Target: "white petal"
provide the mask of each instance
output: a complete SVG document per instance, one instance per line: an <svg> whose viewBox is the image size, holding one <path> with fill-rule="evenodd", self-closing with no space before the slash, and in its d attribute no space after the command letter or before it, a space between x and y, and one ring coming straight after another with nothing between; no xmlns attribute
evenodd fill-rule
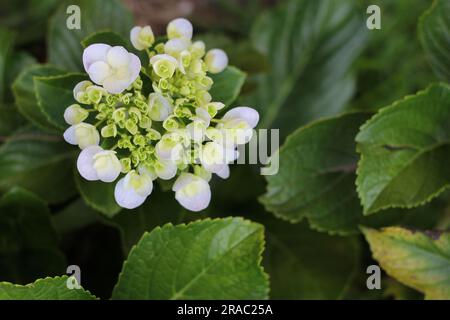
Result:
<svg viewBox="0 0 450 320"><path fill-rule="evenodd" d="M94 156L98 153L103 151L102 147L96 146L89 146L81 151L78 157L77 162L77 167L78 171L83 178L89 181L94 181L99 179L96 171L94 168Z"/></svg>
<svg viewBox="0 0 450 320"><path fill-rule="evenodd" d="M129 53L129 58L130 62L128 68L129 66L130 78L130 84L134 82L137 78L139 75L141 68L141 62L139 58L134 54L133 53Z"/></svg>
<svg viewBox="0 0 450 320"><path fill-rule="evenodd" d="M102 85L104 80L112 75L112 71L109 65L105 62L101 61L98 61L91 64L87 71L91 80L97 84L98 84Z"/></svg>
<svg viewBox="0 0 450 320"><path fill-rule="evenodd" d="M209 184L203 179L199 177L189 173L183 173L177 180L172 188L175 192L175 197L178 202L184 207L189 210L195 212L200 211L204 209L208 206L211 199L211 192Z"/></svg>
<svg viewBox="0 0 450 320"><path fill-rule="evenodd" d="M107 78L106 78L103 83L103 87L110 93L114 94L118 94L122 92L129 87L129 86L132 82L131 83L128 79L122 80L118 79L112 76Z"/></svg>
<svg viewBox="0 0 450 320"><path fill-rule="evenodd" d="M99 179L100 180L107 183L115 181L120 174L122 168L121 164L114 151L106 150L108 151L101 151L94 155L94 161L93 165L95 169Z"/></svg>
<svg viewBox="0 0 450 320"><path fill-rule="evenodd" d="M175 58L167 54L160 54L153 56L150 60L150 64L152 65L158 61L161 60L167 60L171 62L177 66L178 66L178 60Z"/></svg>
<svg viewBox="0 0 450 320"><path fill-rule="evenodd" d="M106 55L111 46L107 45L108 44L96 43L98 44L93 44L87 47L83 52L83 63L84 67L87 72L92 63L99 61L106 61Z"/></svg>
<svg viewBox="0 0 450 320"><path fill-rule="evenodd" d="M145 50L143 49L147 48L138 41L139 35L142 29L142 27L138 26L136 26L132 28L130 32L130 40L133 46L134 47L138 50Z"/></svg>
<svg viewBox="0 0 450 320"><path fill-rule="evenodd" d="M74 145L78 145L77 140L75 132L75 128L73 125L66 129L63 135L65 141L70 144Z"/></svg>
<svg viewBox="0 0 450 320"><path fill-rule="evenodd" d="M178 18L173 20L168 24L167 29L167 34L169 38L170 39L177 38L181 38L192 39L193 31L193 27L189 20L188 20L184 18Z"/></svg>
<svg viewBox="0 0 450 320"><path fill-rule="evenodd" d="M92 85L92 82L87 80L85 80L76 84L76 85L73 90L73 93L74 99L78 101L77 98L78 93L85 91L87 88L88 87Z"/></svg>
<svg viewBox="0 0 450 320"><path fill-rule="evenodd" d="M190 44L189 40L188 40L184 38L176 38L170 40L166 42L164 48L166 53L171 55L174 56L180 53L188 48Z"/></svg>
<svg viewBox="0 0 450 320"><path fill-rule="evenodd" d="M219 176L219 177L223 179L227 179L230 175L230 172L229 165L224 165L222 169L215 173Z"/></svg>
<svg viewBox="0 0 450 320"><path fill-rule="evenodd" d="M208 68L208 71L215 74L218 73L222 72L228 65L228 57L224 51L220 49L213 49L209 51L208 52L205 57L205 62Z"/></svg>
<svg viewBox="0 0 450 320"><path fill-rule="evenodd" d="M158 177L164 180L169 180L176 176L177 170L177 165L173 162L169 160L162 160L162 159L158 161L160 165L156 164L155 167L155 171Z"/></svg>
<svg viewBox="0 0 450 320"><path fill-rule="evenodd" d="M251 128L255 128L258 123L259 119L259 114L255 109L247 107L237 107L230 110L223 116L222 120L228 121L229 120L241 119L245 121Z"/></svg>
<svg viewBox="0 0 450 320"><path fill-rule="evenodd" d="M110 48L107 53L107 61L110 66L114 68L118 68L126 66L130 63L130 57L129 53L124 47L120 46L115 46L111 48Z"/></svg>
<svg viewBox="0 0 450 320"><path fill-rule="evenodd" d="M128 209L133 209L138 207L144 203L147 197L148 196L143 196L137 193L134 189L129 187L126 182L126 176L117 182L114 193L116 202L120 207Z"/></svg>

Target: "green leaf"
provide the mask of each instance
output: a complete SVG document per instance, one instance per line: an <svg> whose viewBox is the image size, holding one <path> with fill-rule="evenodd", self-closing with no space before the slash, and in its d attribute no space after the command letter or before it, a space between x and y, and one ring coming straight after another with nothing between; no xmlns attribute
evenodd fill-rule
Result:
<svg viewBox="0 0 450 320"><path fill-rule="evenodd" d="M124 210L106 222L118 228L120 232L124 251L127 256L130 250L140 239L145 232L148 232L159 226L169 223L177 224L183 222L184 213L175 199L173 192L167 191L163 191L155 187L152 193L146 202L141 206L133 210Z"/></svg>
<svg viewBox="0 0 450 320"><path fill-rule="evenodd" d="M354 138L359 128L369 117L370 113L359 112L346 114L332 118L317 121L299 129L289 136L278 152L279 160L279 170L277 174L265 176L268 183L266 194L260 198L267 210L272 212L279 218L296 223L306 217L314 229L342 234L357 232L359 224L363 222L362 210L355 189L355 172L358 159L355 149ZM277 154L271 158L276 159Z"/></svg>
<svg viewBox="0 0 450 320"><path fill-rule="evenodd" d="M17 285L5 282L0 282L0 300L93 300L97 298L81 288L79 289L71 289L67 288L67 276L58 277L41 279L36 280L35 282L24 286L20 285Z"/></svg>
<svg viewBox="0 0 450 320"><path fill-rule="evenodd" d="M24 70L17 78L14 82L12 87L17 107L22 115L38 127L46 131L55 132L56 130L55 126L50 122L38 104L37 98L35 93L34 78L37 77L43 77L59 75L63 74L64 72L57 68L49 65L34 65Z"/></svg>
<svg viewBox="0 0 450 320"><path fill-rule="evenodd" d="M4 138L4 137L9 135L13 133L25 123L24 119L20 114L15 106L11 104L0 104L0 115L1 113L0 122L0 144Z"/></svg>
<svg viewBox="0 0 450 320"><path fill-rule="evenodd" d="M68 127L68 126L63 117L65 109L70 105L76 102L73 96L73 89L77 83L87 79L86 75L75 73L67 74L49 77L34 77L35 90L39 105L42 111L53 125L62 131Z"/></svg>
<svg viewBox="0 0 450 320"><path fill-rule="evenodd" d="M276 219L267 219L265 224L267 228L267 247L264 258L264 265L271 279L271 299L336 299L345 297L347 290L354 279L356 271L359 265L359 246L356 238L347 237L330 236L312 231L304 223L293 225Z"/></svg>
<svg viewBox="0 0 450 320"><path fill-rule="evenodd" d="M119 46L128 47L128 44L122 36L116 33L109 30L104 30L96 32L95 32L89 35L81 41L81 45L85 48L92 44L99 43L106 43L112 46Z"/></svg>
<svg viewBox="0 0 450 320"><path fill-rule="evenodd" d="M367 32L361 14L355 11L354 1L330 0L309 1L305 0L291 0L276 9L266 12L255 23L251 36L254 46L267 56L272 68L270 72L255 76L248 84L256 87L253 93L243 99L243 104L255 107L259 110L262 117L259 125L263 128L281 128L281 137L285 136L300 125L321 117L333 115L341 111L352 96L355 83L354 78L349 72L351 66L364 47Z"/></svg>
<svg viewBox="0 0 450 320"><path fill-rule="evenodd" d="M136 247L132 249L128 258L124 265L118 282L113 292L112 299L266 299L268 292L268 285L267 276L259 265L264 244L263 226L238 218L228 218L226 219L202 220L186 225L175 226L168 224L144 235Z"/></svg>
<svg viewBox="0 0 450 320"><path fill-rule="evenodd" d="M23 187L35 193L42 198L51 203L59 203L66 200L71 197L76 193L72 175L74 156L74 152L73 148L63 141L62 137L46 134L35 130L27 129L19 132L9 138L4 144L0 146L0 190L4 191L15 186Z"/></svg>
<svg viewBox="0 0 450 320"><path fill-rule="evenodd" d="M228 106L235 101L239 94L246 77L246 74L241 71L235 67L229 66L222 72L218 74L214 74L210 75L214 82L213 86L211 88L210 93L214 100L212 101L221 102Z"/></svg>
<svg viewBox="0 0 450 320"><path fill-rule="evenodd" d="M369 243L374 257L388 274L407 286L411 287L424 293L427 299L450 299L450 233L434 231L430 232L425 232L413 231L396 227L390 227L379 231L372 229L365 228L362 230L366 238Z"/></svg>
<svg viewBox="0 0 450 320"><path fill-rule="evenodd" d="M108 29L122 36L127 39L130 31L133 25L131 13L127 10L121 2L117 0L76 0L68 0L63 2L50 21L48 40L48 45L49 61L56 65L72 71L82 71L82 50L81 41L93 33L101 30ZM69 30L66 25L66 21L69 17L66 12L68 5L78 5L81 12L80 29Z"/></svg>
<svg viewBox="0 0 450 320"><path fill-rule="evenodd" d="M424 13L420 19L419 26L419 37L427 55L427 57L435 73L442 79L450 82L450 1L435 0L429 10Z"/></svg>
<svg viewBox="0 0 450 320"><path fill-rule="evenodd" d="M14 39L14 34L0 27L0 103L4 101L6 94L7 86L6 77L6 73L7 63L12 50Z"/></svg>
<svg viewBox="0 0 450 320"><path fill-rule="evenodd" d="M100 181L88 181L84 179L80 176L78 172L75 172L74 176L75 176L76 185L82 197L86 204L110 218L116 215L121 211L121 207L117 205L114 195L115 183L107 183Z"/></svg>
<svg viewBox="0 0 450 320"><path fill-rule="evenodd" d="M61 274L65 269L65 259L62 253L58 248L58 241L54 230L50 220L50 212L44 202L31 193L21 189L13 189L4 195L0 200L0 270L1 280L11 281L18 283L27 283L37 278L49 275L54 275Z"/></svg>
<svg viewBox="0 0 450 320"><path fill-rule="evenodd" d="M414 96L410 96L383 109L362 127L356 138L358 150L361 154L357 172L357 190L366 215L388 207L413 207L423 204L439 194L447 187L450 180L450 168L447 163L450 156L449 136L450 132L450 87L445 84L436 84Z"/></svg>

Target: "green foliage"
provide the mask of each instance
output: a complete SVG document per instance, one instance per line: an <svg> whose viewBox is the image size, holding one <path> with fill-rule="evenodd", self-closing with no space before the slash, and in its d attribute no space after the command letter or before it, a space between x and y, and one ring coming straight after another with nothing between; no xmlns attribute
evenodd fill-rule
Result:
<svg viewBox="0 0 450 320"><path fill-rule="evenodd" d="M28 283L39 277L57 275L65 271L65 260L64 256L58 247L58 241L50 220L50 212L46 205L38 198L34 195L22 189L13 189L0 198L0 268L1 280L5 280L17 283ZM0 283L0 298L4 294Z"/></svg>
<svg viewBox="0 0 450 320"><path fill-rule="evenodd" d="M435 73L443 80L450 81L450 10L450 2L441 0L435 0L431 8L421 17L419 27L419 34L421 42L427 54L428 59Z"/></svg>
<svg viewBox="0 0 450 320"><path fill-rule="evenodd" d="M231 177L225 181L214 176L210 182L212 194L211 206L200 213L186 212L174 199L171 180L156 184L151 196L136 210L121 210L114 198L115 183L88 182L73 169L80 150L63 142L62 131L68 126L63 119L64 109L75 102L72 90L76 83L89 78L83 73L82 52L88 45L100 42L127 47L147 66L148 52L135 50L128 41L133 17L121 0L26 1L23 9L12 2L2 7L0 33L0 282L0 299L97 299L86 290L68 290L64 273L69 262L82 266L83 284L101 298L124 299L417 299L450 299L450 193L447 189L450 181L450 30L450 1L435 0L428 10L429 1L417 0L413 6L410 0L286 0L271 6L265 1L213 1L228 13L213 22L197 16L196 31L206 31L197 38L206 42L207 48L223 48L231 61L223 73L213 74L212 99L231 107L239 104L257 108L260 115L259 128L279 128L284 142L272 160L279 156L279 173L263 177L257 165L231 165ZM387 274L382 277L382 291L367 291L365 266L373 264L370 252ZM381 30L366 31L364 15L368 4L380 5L382 13ZM74 4L81 8L81 29L68 30L66 6ZM47 52L42 51L44 26L52 12L48 27ZM146 95L153 90L147 80L142 91Z"/></svg>
<svg viewBox="0 0 450 320"><path fill-rule="evenodd" d="M211 76L214 82L214 83L210 91L211 96L213 97L213 101L219 101L223 103L228 106L235 101L239 94L244 83L246 77L245 73L244 73L235 67L230 66L226 68L223 72Z"/></svg>
<svg viewBox="0 0 450 320"><path fill-rule="evenodd" d="M43 77L61 75L65 72L53 66L47 65L34 65L24 70L15 80L12 87L14 94L16 104L21 114L35 125L44 130L52 132L56 131L55 125L52 124L39 105L36 94L35 85L35 79L38 77Z"/></svg>
<svg viewBox="0 0 450 320"><path fill-rule="evenodd" d="M0 190L5 191L16 186L20 186L32 191L50 203L58 203L67 200L75 194L75 187L72 177L72 169L74 161L74 152L72 148L62 141L59 136L50 135L31 129L26 129L18 132L10 137L5 143L0 146Z"/></svg>
<svg viewBox="0 0 450 320"><path fill-rule="evenodd" d="M104 214L109 217L113 217L115 215L120 212L121 208L117 204L114 197L114 192L115 184L111 183L103 183L100 181L88 181L82 178L77 171L74 174L75 179L77 188L81 196L84 200L86 204Z"/></svg>
<svg viewBox="0 0 450 320"><path fill-rule="evenodd" d="M68 1L63 1L60 6L51 19L49 27L48 44L49 62L54 64L67 70L76 71L83 71L81 56L83 48L80 43L89 35L95 32L105 29L109 29L126 38L129 38L129 32L133 25L131 15L118 0L79 0L75 1L72 0ZM75 5L79 6L82 16L80 20L80 29L69 30L66 26L66 21L68 17L66 9L70 5Z"/></svg>
<svg viewBox="0 0 450 320"><path fill-rule="evenodd" d="M362 127L356 138L361 159L358 164L357 179L358 191L365 213L369 214L388 207L412 207L425 203L440 193L450 183L450 168L446 162L450 154L450 148L448 144L450 123L450 87L444 83L431 86L426 90L414 96L410 96L383 109Z"/></svg>
<svg viewBox="0 0 450 320"><path fill-rule="evenodd" d="M427 299L450 299L450 275L449 271L450 265L450 234L447 232L425 232L413 231L401 228L391 227L379 231L372 229L363 229L364 234L370 245L374 257L380 264L387 273L406 285L416 289L424 293Z"/></svg>
<svg viewBox="0 0 450 320"><path fill-rule="evenodd" d="M361 16L357 14L352 1L318 0L320 1L290 0L284 5L259 17L252 30L251 39L254 46L268 57L271 68L269 72L255 76L250 83L255 89L250 96L243 98L244 104L255 106L261 114L260 128L280 128L284 137L298 126L321 117L333 115L341 111L352 96L355 85L354 77L350 74L350 68L364 46L366 34Z"/></svg>
<svg viewBox="0 0 450 320"><path fill-rule="evenodd" d="M263 226L238 218L227 219L205 220L185 225L174 226L170 224L164 226L144 235L130 254L124 265L118 282L113 292L112 299L267 299L268 289L267 276L259 264L264 244Z"/></svg>
<svg viewBox="0 0 450 320"><path fill-rule="evenodd" d="M0 299L3 300L93 300L97 298L83 289L68 289L66 284L68 279L67 275L62 277L48 278L35 280L35 282L24 286L11 284L6 282L0 282Z"/></svg>

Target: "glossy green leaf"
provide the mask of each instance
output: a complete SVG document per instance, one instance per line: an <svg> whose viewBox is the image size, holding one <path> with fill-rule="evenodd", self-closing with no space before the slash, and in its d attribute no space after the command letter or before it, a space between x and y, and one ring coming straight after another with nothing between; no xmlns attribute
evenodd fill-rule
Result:
<svg viewBox="0 0 450 320"><path fill-rule="evenodd" d="M364 47L366 32L362 15L355 10L354 1L330 0L309 1L305 0L291 0L274 10L268 11L257 20L252 31L251 38L255 47L268 56L271 67L269 72L255 76L248 84L255 87L254 93L243 99L245 105L256 107L261 113L260 128L280 128L282 138L299 126L317 118L333 115L341 111L352 96L355 83L349 69Z"/></svg>
<svg viewBox="0 0 450 320"><path fill-rule="evenodd" d="M108 44L112 46L119 46L128 47L128 45L124 38L120 35L114 32L107 30L103 30L101 31L95 32L89 35L81 41L81 44L83 48L85 48L92 44L99 43L104 43Z"/></svg>
<svg viewBox="0 0 450 320"><path fill-rule="evenodd" d="M5 137L10 135L19 128L25 124L25 119L21 116L16 107L12 104L0 104L0 115L1 113L0 122L0 143L4 141L7 138Z"/></svg>
<svg viewBox="0 0 450 320"><path fill-rule="evenodd" d="M0 282L0 300L93 300L97 298L81 288L79 289L68 289L67 284L68 276L63 276L59 277L40 279L36 280L35 282L24 286L22 285L17 285L5 282Z"/></svg>
<svg viewBox="0 0 450 320"><path fill-rule="evenodd" d="M80 176L78 172L75 172L75 179L77 188L86 204L93 208L93 209L97 210L108 217L112 217L120 212L121 208L117 204L115 200L114 195L115 183L106 183L99 181L88 181L84 179Z"/></svg>
<svg viewBox="0 0 450 320"><path fill-rule="evenodd" d="M81 43L85 38L95 32L107 29L117 33L125 38L129 38L129 33L133 25L131 13L127 10L121 2L117 0L68 0L62 2L59 8L50 21L48 39L48 45L49 61L54 64L70 71L82 71L82 53L83 49ZM75 5L79 6L81 12L80 29L75 29L69 30L65 24L69 16L66 12L68 5Z"/></svg>
<svg viewBox="0 0 450 320"><path fill-rule="evenodd" d="M347 289L354 279L355 272L359 265L359 246L355 238L349 237L330 236L313 231L304 223L293 225L276 219L266 219L267 229L267 242L264 260L264 265L270 276L271 292L270 299L336 299L345 297Z"/></svg>
<svg viewBox="0 0 450 320"><path fill-rule="evenodd" d="M442 79L446 81L450 81L450 2L446 0L435 0L430 8L430 9L425 12L420 19L419 28L419 35L422 45L426 51L427 57L435 73Z"/></svg>
<svg viewBox="0 0 450 320"><path fill-rule="evenodd" d="M42 110L38 103L35 90L34 81L34 77L43 77L59 75L63 74L64 72L54 66L46 65L34 65L24 70L17 78L14 82L12 87L17 107L22 115L41 129L52 132L56 131L56 127L52 124Z"/></svg>
<svg viewBox="0 0 450 320"><path fill-rule="evenodd" d="M390 227L379 231L372 229L364 228L363 231L366 238L370 245L374 257L388 274L404 284L424 293L427 299L450 299L450 233L446 232L427 232L413 231L396 227Z"/></svg>
<svg viewBox="0 0 450 320"><path fill-rule="evenodd" d="M246 78L246 74L241 71L235 67L229 66L222 72L218 74L214 74L210 75L214 82L213 86L211 88L210 93L213 98L213 101L221 102L228 106L235 101L239 94Z"/></svg>
<svg viewBox="0 0 450 320"><path fill-rule="evenodd" d="M23 187L35 193L50 203L59 203L73 196L76 192L72 174L75 154L72 147L65 143L60 136L47 134L36 130L27 129L16 133L7 140L4 144L0 146L0 190L4 191L13 187L18 186Z"/></svg>
<svg viewBox="0 0 450 320"><path fill-rule="evenodd" d="M61 274L65 271L66 264L64 256L58 247L58 241L50 219L50 212L45 203L30 192L20 189L13 189L0 198L0 281L9 281L17 283L27 283L32 281L37 278L42 277Z"/></svg>
<svg viewBox="0 0 450 320"><path fill-rule="evenodd" d="M14 35L6 30L0 27L0 103L4 101L6 94L7 87L6 78L6 73L7 63L12 50Z"/></svg>
<svg viewBox="0 0 450 320"><path fill-rule="evenodd" d="M444 190L450 181L450 168L447 163L450 156L449 138L450 134L450 87L445 84L436 84L414 96L410 96L383 109L362 127L356 138L358 150L361 154L357 172L357 188L365 213L369 214L388 207L411 207L420 205L430 200Z"/></svg>
<svg viewBox="0 0 450 320"><path fill-rule="evenodd" d="M76 102L73 96L73 89L78 82L88 79L86 75L82 74L69 73L67 74L49 77L34 77L34 79L36 94L40 108L50 122L62 131L68 127L68 126L63 117L65 109L70 105Z"/></svg>
<svg viewBox="0 0 450 320"><path fill-rule="evenodd" d="M135 248L132 249L113 292L112 299L266 299L268 294L268 284L267 277L260 265L264 243L263 226L238 218L228 218L226 219L203 220L184 225L173 226L169 224L145 234Z"/></svg>
<svg viewBox="0 0 450 320"><path fill-rule="evenodd" d="M106 222L118 228L121 234L124 252L128 254L132 246L136 245L144 233L152 231L156 227L169 223L177 224L182 223L185 213L175 199L173 191L163 191L155 187L152 193L143 205L133 210L124 210Z"/></svg>

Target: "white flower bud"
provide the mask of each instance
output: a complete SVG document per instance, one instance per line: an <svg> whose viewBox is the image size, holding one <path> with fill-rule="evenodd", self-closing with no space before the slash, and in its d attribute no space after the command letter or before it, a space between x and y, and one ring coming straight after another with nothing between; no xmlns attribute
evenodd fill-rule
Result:
<svg viewBox="0 0 450 320"><path fill-rule="evenodd" d="M192 54L195 58L201 58L204 56L206 47L204 42L202 41L196 41L191 45L190 50Z"/></svg>
<svg viewBox="0 0 450 320"><path fill-rule="evenodd" d="M164 47L165 53L170 55L174 57L178 57L181 52L185 50L187 50L190 45L190 41L184 38L175 38L166 42Z"/></svg>
<svg viewBox="0 0 450 320"><path fill-rule="evenodd" d="M221 172L227 164L237 159L239 153L232 147L225 147L224 145L214 142L209 142L202 146L200 157L200 160L204 168L209 171L217 174Z"/></svg>
<svg viewBox="0 0 450 320"><path fill-rule="evenodd" d="M178 18L173 20L168 24L167 29L167 35L169 39L180 38L185 38L189 40L192 39L193 33L193 27L192 25L187 19L183 18Z"/></svg>
<svg viewBox="0 0 450 320"><path fill-rule="evenodd" d="M160 178L164 180L169 180L176 176L177 170L177 166L173 161L160 159L154 163L154 170L156 175Z"/></svg>
<svg viewBox="0 0 450 320"><path fill-rule="evenodd" d="M148 26L148 25L144 27L136 26L130 30L130 40L133 46L138 50L143 50L148 48L152 46L155 40L155 38L152 30L150 26Z"/></svg>
<svg viewBox="0 0 450 320"><path fill-rule="evenodd" d="M158 93L151 93L149 96L148 102L149 110L149 115L152 120L157 121L162 121L166 120L173 110L173 107L167 99L160 94Z"/></svg>
<svg viewBox="0 0 450 320"><path fill-rule="evenodd" d="M205 62L209 72L213 73L214 74L222 72L228 65L228 57L226 53L222 50L220 49L211 49L213 50L209 50L205 57Z"/></svg>
<svg viewBox="0 0 450 320"><path fill-rule="evenodd" d="M78 124L73 125L66 130L63 135L66 142L74 145L78 145L82 149L92 145L98 145L100 141L100 135L98 131L95 126L83 122Z"/></svg>
<svg viewBox="0 0 450 320"><path fill-rule="evenodd" d="M108 150L104 150L97 153L93 156L93 166L96 172L99 179L104 182L111 182L115 181L120 174L122 169L122 165L116 155L115 151Z"/></svg>
<svg viewBox="0 0 450 320"><path fill-rule="evenodd" d="M84 67L89 76L94 83L101 85L109 92L115 94L121 93L133 83L139 75L141 67L140 59L135 55L128 52L125 48L118 46L112 47L106 44L101 44L99 43L88 46L83 53L83 61Z"/></svg>
<svg viewBox="0 0 450 320"><path fill-rule="evenodd" d="M83 81L82 81L77 84L76 85L73 90L73 95L75 100L80 103L86 103L87 101L82 100L84 93L89 86L93 85L91 81L85 80Z"/></svg>
<svg viewBox="0 0 450 320"><path fill-rule="evenodd" d="M179 65L178 60L171 56L172 55L164 54L160 54L153 56L150 60L150 64L152 65L155 72L158 76L165 79L170 78L172 77Z"/></svg>
<svg viewBox="0 0 450 320"><path fill-rule="evenodd" d="M66 108L66 109L64 113L64 118L67 124L72 125L77 124L82 122L88 117L89 113L88 111L77 104L73 104Z"/></svg>
<svg viewBox="0 0 450 320"><path fill-rule="evenodd" d="M115 199L118 205L124 208L129 209L133 209L143 204L148 196L150 195L153 189L153 184L152 180L150 176L144 174L140 174L133 170L132 170L123 178L118 181L115 188Z"/></svg>
<svg viewBox="0 0 450 320"><path fill-rule="evenodd" d="M174 162L180 160L182 157L184 149L183 144L182 138L176 133L170 133L162 136L161 140L158 141L155 147L156 154L160 159L173 161Z"/></svg>
<svg viewBox="0 0 450 320"><path fill-rule="evenodd" d="M216 127L221 130L225 141L222 142L227 145L239 144L243 144L247 143L251 139L253 132L252 128L255 128L259 120L259 113L255 110L251 108L247 107L237 107L228 111L223 117L221 123Z"/></svg>
<svg viewBox="0 0 450 320"><path fill-rule="evenodd" d="M210 202L211 198L211 191L208 182L201 178L197 176L190 173L182 173L177 179L174 184L172 190L175 191L175 197L178 202L185 208L191 211L197 212L207 208Z"/></svg>
<svg viewBox="0 0 450 320"><path fill-rule="evenodd" d="M117 179L121 171L122 167L114 151L104 150L98 146L90 146L81 151L77 161L77 168L81 176L87 180L90 181L100 180L104 182L111 182Z"/></svg>

